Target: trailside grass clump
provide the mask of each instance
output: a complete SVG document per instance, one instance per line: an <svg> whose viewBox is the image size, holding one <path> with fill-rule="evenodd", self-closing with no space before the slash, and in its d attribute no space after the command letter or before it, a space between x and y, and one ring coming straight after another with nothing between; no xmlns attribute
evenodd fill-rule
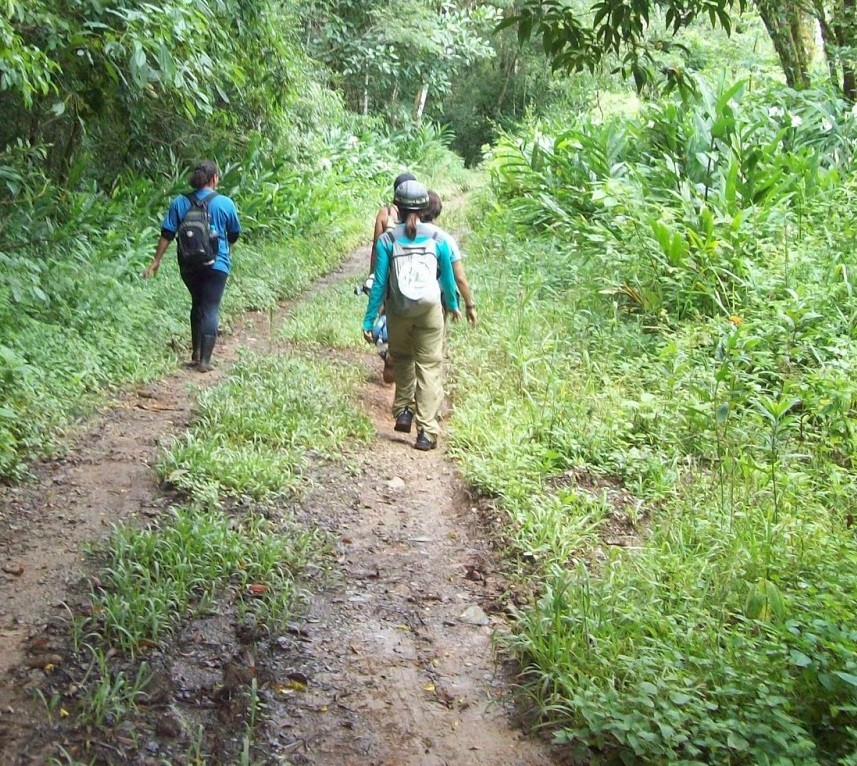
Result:
<svg viewBox="0 0 857 766"><path fill-rule="evenodd" d="M290 523L272 521L253 513L241 518L231 518L221 512L189 507L177 507L163 524L143 530L117 528L104 546L108 557L103 566L102 586L96 597L99 631L104 639L132 655L170 635L180 622L195 614L205 614L224 590L229 592L228 600L241 599L242 611L252 613L255 622L280 626L288 615L294 592L294 580L308 562L322 553L326 544L322 535Z"/></svg>
<svg viewBox="0 0 857 766"><path fill-rule="evenodd" d="M360 349L366 346L360 331L362 316L366 308L366 297L362 293L358 296L353 293L357 285L356 280L352 283L343 282L324 288L303 301L299 309L291 313L279 331L279 337L283 340L309 346L342 349ZM365 268L368 274L368 260Z"/></svg>
<svg viewBox="0 0 857 766"><path fill-rule="evenodd" d="M367 417L356 412L352 404L355 375L338 367L296 356L276 355L265 357L247 353L236 365L226 383L201 394L193 427L164 454L158 465L159 474L173 485L187 492L198 503L217 505L223 495L246 495L256 498L293 493L300 484L300 473L312 456L337 457L349 442L369 439L373 428Z"/></svg>
<svg viewBox="0 0 857 766"><path fill-rule="evenodd" d="M831 150L838 138L786 115L790 131L771 138L779 150L747 159L727 142L731 130L743 131L735 89L702 98L697 116L721 114L725 133L714 138L721 153L702 169L682 150L699 135L655 119L658 153L619 136L639 130L635 122L597 126L556 141L538 135L524 154L510 142L500 154L493 195L483 202L467 266L484 318L476 332L453 337L451 443L466 477L508 512L510 553L523 558L528 575L537 577L540 596L523 610L506 646L522 664L522 681L558 738L592 763L777 764L845 766L857 751L857 606L853 413L857 356L850 305L855 197L850 156ZM771 173L767 193L739 168L746 161L812 167L817 185L794 190L795 172ZM619 507L632 539L610 545ZM697 186L682 181L681 162L702 174ZM802 114L824 114L831 105L805 101ZM781 118L755 106L753 124ZM625 500L609 508L610 494L599 487L615 488Z"/></svg>

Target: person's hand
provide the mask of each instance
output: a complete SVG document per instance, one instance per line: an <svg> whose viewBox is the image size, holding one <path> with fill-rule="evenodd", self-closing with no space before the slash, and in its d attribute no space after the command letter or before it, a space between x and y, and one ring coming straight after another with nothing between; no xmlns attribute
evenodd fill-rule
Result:
<svg viewBox="0 0 857 766"><path fill-rule="evenodd" d="M363 336L365 341L370 344L374 344L375 340L371 331L363 330Z"/></svg>
<svg viewBox="0 0 857 766"><path fill-rule="evenodd" d="M151 278L155 276L159 268L160 264L159 262L152 262L142 273L142 278L147 279Z"/></svg>
<svg viewBox="0 0 857 766"><path fill-rule="evenodd" d="M460 321L462 316L460 310L456 310L454 311L449 311L448 314L451 319L451 321L456 322Z"/></svg>
<svg viewBox="0 0 857 766"><path fill-rule="evenodd" d="M467 306L466 309L466 314L468 321L471 326L476 326L477 322L477 317L476 310L475 306Z"/></svg>

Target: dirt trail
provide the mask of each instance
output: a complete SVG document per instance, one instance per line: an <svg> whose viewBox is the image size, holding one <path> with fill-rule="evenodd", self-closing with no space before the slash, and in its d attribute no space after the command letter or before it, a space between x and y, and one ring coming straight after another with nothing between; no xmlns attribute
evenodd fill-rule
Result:
<svg viewBox="0 0 857 766"><path fill-rule="evenodd" d="M339 540L340 579L318 586L282 659L303 682L293 694L271 695L267 703L269 763L372 765L448 764L537 766L560 762L559 754L540 740L529 738L512 724L503 671L496 666L490 635L504 624L483 611L499 587L493 556L479 529L478 517L442 448L425 454L412 449L413 437L393 432L389 410L393 389L380 381L381 361L368 351L344 355L365 369L364 404L377 425L378 437L360 456L360 475L329 468L301 504L298 514L332 532ZM0 490L0 764L36 763L26 756L28 740L41 725L45 710L28 696L27 689L41 682L46 657L39 655L47 623L60 612L70 585L86 576L81 545L102 538L113 521L141 523L158 516L166 504L151 467L160 442L185 429L191 415L194 390L216 383L241 345L266 350L270 345L267 316L248 314L218 348L220 371L206 376L184 371L122 397L82 432L68 458L39 465L37 483ZM341 269L318 284L316 289L342 279L358 281L368 260L368 248L360 248ZM355 311L355 329L363 303Z"/></svg>

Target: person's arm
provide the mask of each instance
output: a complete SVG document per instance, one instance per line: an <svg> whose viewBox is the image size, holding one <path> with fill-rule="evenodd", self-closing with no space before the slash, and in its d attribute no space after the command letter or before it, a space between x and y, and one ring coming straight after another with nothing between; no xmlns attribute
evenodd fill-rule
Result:
<svg viewBox="0 0 857 766"><path fill-rule="evenodd" d="M453 321L457 321L461 318L453 269L450 260L450 249L447 243L441 242L438 248L438 260L440 271L440 283L442 291L447 301L447 311L452 317Z"/></svg>
<svg viewBox="0 0 857 766"><path fill-rule="evenodd" d="M152 263L142 272L142 277L147 279L155 276L160 266L163 255L171 242L175 238L182 219L190 204L184 196L173 199L169 206L167 213L161 225L161 234Z"/></svg>
<svg viewBox="0 0 857 766"><path fill-rule="evenodd" d="M369 295L369 299L363 322L363 337L370 343L374 342L371 332L375 320L382 304L387 282L389 267L389 247L388 238L380 238L374 250L375 257L374 280Z"/></svg>
<svg viewBox="0 0 857 766"><path fill-rule="evenodd" d="M231 248L236 243L242 230L235 207L233 202L230 208L227 218L225 230L226 230L227 241Z"/></svg>
<svg viewBox="0 0 857 766"><path fill-rule="evenodd" d="M475 326L477 322L476 306L473 298L467 278L464 271L461 259L452 262L452 268L455 281L459 292L464 300L466 316L471 326Z"/></svg>
<svg viewBox="0 0 857 766"><path fill-rule="evenodd" d="M155 254L152 263L146 268L142 274L143 278L148 279L155 276L160 266L163 255L175 236L175 232L170 232L163 228L157 245Z"/></svg>
<svg viewBox="0 0 857 766"><path fill-rule="evenodd" d="M386 229L389 213L389 208L385 206L377 212L374 226L372 247L370 255L370 265L369 274L374 275L376 264L376 250L379 239Z"/></svg>

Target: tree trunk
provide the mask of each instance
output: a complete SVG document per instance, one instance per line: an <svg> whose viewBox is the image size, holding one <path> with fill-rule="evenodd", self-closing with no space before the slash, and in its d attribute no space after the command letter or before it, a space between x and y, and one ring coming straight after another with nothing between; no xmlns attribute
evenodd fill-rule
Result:
<svg viewBox="0 0 857 766"><path fill-rule="evenodd" d="M414 105L413 118L417 124L421 123L425 107L428 91L428 84L424 83L417 94Z"/></svg>
<svg viewBox="0 0 857 766"><path fill-rule="evenodd" d="M855 29L855 0L842 0L841 4L835 4L830 25L832 29L838 49L837 54L842 72L842 85L841 89L843 97L853 103L857 98L857 79L855 73L853 48L857 42L857 29ZM843 57L842 50L846 51Z"/></svg>
<svg viewBox="0 0 857 766"><path fill-rule="evenodd" d="M369 93L370 75L367 67L365 74L362 103L362 113L364 116L368 115L369 103Z"/></svg>
<svg viewBox="0 0 857 766"><path fill-rule="evenodd" d="M843 46L847 48L846 56L842 59L843 85L842 90L844 98L851 102L857 101L857 77L854 64L854 47L857 42L857 19L855 15L855 0L842 0L842 25L844 37Z"/></svg>
<svg viewBox="0 0 857 766"><path fill-rule="evenodd" d="M824 7L823 0L814 0L813 5L814 14L819 25L825 57L831 82L841 96L841 83L839 80L838 67L837 63L838 59L836 48L836 37L833 29L830 24Z"/></svg>
<svg viewBox="0 0 857 766"><path fill-rule="evenodd" d="M496 115L499 117L502 113L502 109L508 89L509 82L512 76L513 72L516 68L518 59L518 52L516 48L507 66L505 68L501 90L496 105Z"/></svg>
<svg viewBox="0 0 857 766"><path fill-rule="evenodd" d="M803 12L790 0L756 0L757 7L776 51L789 86L795 89L806 89L810 84L808 65L808 58L802 32Z"/></svg>

